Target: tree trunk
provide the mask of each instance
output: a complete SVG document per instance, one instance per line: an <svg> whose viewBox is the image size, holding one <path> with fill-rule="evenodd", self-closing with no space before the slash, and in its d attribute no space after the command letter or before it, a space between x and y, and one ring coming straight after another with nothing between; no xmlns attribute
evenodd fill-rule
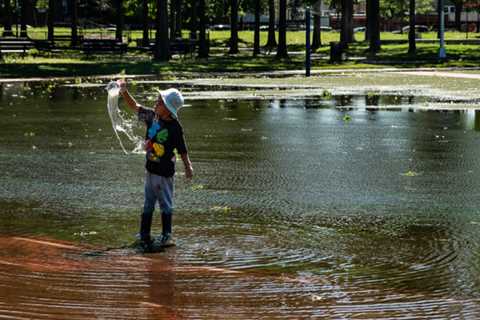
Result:
<svg viewBox="0 0 480 320"><path fill-rule="evenodd" d="M78 11L77 0L71 0L71 46L75 48L78 44Z"/></svg>
<svg viewBox="0 0 480 320"><path fill-rule="evenodd" d="M269 8L269 19L268 38L266 48L271 49L276 47L277 45L275 34L275 1L273 0L269 0L268 4Z"/></svg>
<svg viewBox="0 0 480 320"><path fill-rule="evenodd" d="M175 32L176 34L175 28L176 24L175 23L175 12L176 4L177 0L170 0L169 20L169 35L170 39L175 39Z"/></svg>
<svg viewBox="0 0 480 320"><path fill-rule="evenodd" d="M321 0L314 5L313 9L313 32L312 49L314 50L320 48L322 43L321 42Z"/></svg>
<svg viewBox="0 0 480 320"><path fill-rule="evenodd" d="M369 50L371 54L377 53L380 49L380 19L379 15L380 5L380 0L368 0L367 5L368 3L367 12L367 26L366 37L369 42Z"/></svg>
<svg viewBox="0 0 480 320"><path fill-rule="evenodd" d="M286 31L287 27L286 16L287 7L286 0L280 0L279 5L279 40L278 44L276 57L279 58L288 58L288 53L286 39Z"/></svg>
<svg viewBox="0 0 480 320"><path fill-rule="evenodd" d="M411 55L415 55L416 51L416 44L415 37L416 39L415 20L415 4L416 6L415 0L410 0L409 13L409 38L408 36L409 42L409 46L408 53Z"/></svg>
<svg viewBox="0 0 480 320"><path fill-rule="evenodd" d="M255 0L255 23L254 38L254 42L253 55L255 56L259 54L260 54L260 17L261 7L260 0Z"/></svg>
<svg viewBox="0 0 480 320"><path fill-rule="evenodd" d="M168 28L168 11L167 0L157 0L156 23L156 31L155 44L154 59L158 61L168 61L170 57L169 47Z"/></svg>
<svg viewBox="0 0 480 320"><path fill-rule="evenodd" d="M458 0L454 2L455 6L455 27L457 31L461 31L461 13L463 10L463 0Z"/></svg>
<svg viewBox="0 0 480 320"><path fill-rule="evenodd" d="M142 40L144 48L149 46L149 14L148 9L149 11L148 4L149 0L142 0L142 4L143 12L142 10L143 24L143 35Z"/></svg>
<svg viewBox="0 0 480 320"><path fill-rule="evenodd" d="M48 41L53 42L54 40L54 26L55 6L55 0L49 0L48 5L48 21L47 19L48 28L47 26L48 32Z"/></svg>
<svg viewBox="0 0 480 320"><path fill-rule="evenodd" d="M27 37L27 18L28 2L29 4L30 0L22 0L21 7L21 29L20 36L23 37Z"/></svg>
<svg viewBox="0 0 480 320"><path fill-rule="evenodd" d="M116 24L116 40L119 42L123 42L124 19L123 0L116 0L116 11L117 15Z"/></svg>
<svg viewBox="0 0 480 320"><path fill-rule="evenodd" d="M230 47L229 54L236 54L239 52L238 47L238 0L231 0L231 11L230 9L231 16L230 20L231 28Z"/></svg>
<svg viewBox="0 0 480 320"><path fill-rule="evenodd" d="M353 41L353 0L342 0L342 19L341 34L340 41L344 44L352 43Z"/></svg>
<svg viewBox="0 0 480 320"><path fill-rule="evenodd" d="M198 4L199 26L199 58L208 58L209 50L208 40L206 38L206 28L207 22L206 15L205 0L198 0Z"/></svg>
<svg viewBox="0 0 480 320"><path fill-rule="evenodd" d="M346 24L345 33L348 44L354 42L353 25L353 16L354 12L353 5L353 0L347 0L346 3L346 10L347 8L346 15Z"/></svg>
<svg viewBox="0 0 480 320"><path fill-rule="evenodd" d="M365 28L366 26L365 33L365 41L370 41L372 29L372 14L374 14L374 12L372 10L372 0L366 0L366 23Z"/></svg>
<svg viewBox="0 0 480 320"><path fill-rule="evenodd" d="M183 11L182 12L183 5L183 1L181 0L176 0L175 15L175 37L177 37L181 38L182 36L182 29Z"/></svg>
<svg viewBox="0 0 480 320"><path fill-rule="evenodd" d="M197 12L198 14L198 8L199 4L197 4L197 1L192 1L191 4L191 8L190 27L190 39L197 39L198 21Z"/></svg>
<svg viewBox="0 0 480 320"><path fill-rule="evenodd" d="M11 5L10 0L4 0L5 21L4 31L3 32L3 36L13 36L12 27L12 19L13 15Z"/></svg>

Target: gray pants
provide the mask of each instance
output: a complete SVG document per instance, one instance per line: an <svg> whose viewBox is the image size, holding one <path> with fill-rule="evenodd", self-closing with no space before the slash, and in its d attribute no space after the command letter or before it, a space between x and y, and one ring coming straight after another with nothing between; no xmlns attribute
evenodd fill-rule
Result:
<svg viewBox="0 0 480 320"><path fill-rule="evenodd" d="M162 225L163 233L171 233L171 216L173 212L173 202L174 180L173 176L169 177L158 176L147 171L145 175L145 197L140 229L141 240L150 240L150 233L153 213L155 209L155 204L158 202L162 216Z"/></svg>

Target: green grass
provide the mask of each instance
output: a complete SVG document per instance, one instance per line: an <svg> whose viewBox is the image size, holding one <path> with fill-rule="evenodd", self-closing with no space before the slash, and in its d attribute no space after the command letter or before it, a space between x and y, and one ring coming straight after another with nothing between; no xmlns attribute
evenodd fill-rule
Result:
<svg viewBox="0 0 480 320"><path fill-rule="evenodd" d="M111 30L96 28L90 29L79 29L79 33L89 37L101 36L106 37L115 37L115 31ZM480 38L480 33L470 33L454 31L449 31L445 33L445 39L476 39ZM34 39L43 40L47 38L47 27L28 27L27 31L29 36ZM305 43L305 31L287 31L287 42L292 44ZM224 42L230 38L230 31L210 30L209 34L212 41ZM408 33L399 34L390 32L381 32L381 40L389 40L408 39ZM338 41L340 36L339 32L335 31L322 32L322 41L326 43L333 41ZM142 30L124 30L124 36L125 40L129 39L138 39L142 38ZM245 31L239 31L239 37L242 42L249 43L253 43L253 30L247 30ZM55 27L55 35L71 35L71 30L67 27ZM437 32L426 32L421 34L423 39L437 39ZM356 32L354 38L358 41L364 41L364 32ZM261 42L266 44L267 35L267 31L261 31ZM183 37L188 37L189 31L185 29L182 33ZM151 30L150 34L153 40L155 35L155 31ZM3 27L0 27L0 33L3 32ZM13 32L16 32L14 27Z"/></svg>
<svg viewBox="0 0 480 320"><path fill-rule="evenodd" d="M278 70L304 69L304 56L291 54L288 60L278 60L273 56L263 55L253 58L251 51L244 51L234 56L226 54L230 35L230 31L210 31L212 57L206 60L193 57L176 58L167 63L153 62L150 54L130 50L128 54L121 56L117 54L101 54L88 57L80 51L68 49L68 42L63 44L65 49L57 53L32 51L25 56L11 54L5 55L0 63L0 73L2 77L57 76L83 76L109 74L115 74L124 71L129 74L169 74L175 72L197 73L214 72L256 72ZM438 44L417 44L417 55L408 56L408 43L403 44L384 44L374 60L356 62L351 61L336 65L329 64L327 59L317 59L312 62L312 69L331 68L360 68L380 65L393 66L460 66L478 66L480 59L480 52L477 45L446 45L449 60L440 62L436 60L438 49ZM305 33L301 31L287 33L288 52L303 52L305 44ZM355 37L358 42L351 44L347 52L349 57L367 57L368 44L363 41L364 33L356 33ZM328 42L339 41L339 32L322 32L322 46L316 52L328 58L329 52ZM253 31L239 31L239 48L249 48L253 47ZM29 28L29 35L36 39L46 38L46 28ZM380 35L383 40L407 39L408 35L385 32ZM88 35L101 35L105 37L113 37L115 32L96 29L90 29ZM448 32L445 39L464 39L466 34L458 32ZM140 39L143 33L139 30L124 33L129 39ZM70 35L70 28L56 28L55 35ZM436 39L436 32L422 33L422 39ZM265 45L267 40L267 32L261 32L261 46ZM477 34L470 34L469 38L477 37ZM184 36L188 37L188 32L184 31Z"/></svg>

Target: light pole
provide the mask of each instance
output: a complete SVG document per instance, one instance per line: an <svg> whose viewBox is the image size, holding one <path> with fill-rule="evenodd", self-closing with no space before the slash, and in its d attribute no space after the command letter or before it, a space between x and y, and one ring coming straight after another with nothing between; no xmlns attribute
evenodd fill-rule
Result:
<svg viewBox="0 0 480 320"><path fill-rule="evenodd" d="M439 59L445 59L446 57L445 41L444 37L445 29L445 21L444 4L444 0L439 0L439 4L440 8L439 13L440 11L440 46L438 55Z"/></svg>

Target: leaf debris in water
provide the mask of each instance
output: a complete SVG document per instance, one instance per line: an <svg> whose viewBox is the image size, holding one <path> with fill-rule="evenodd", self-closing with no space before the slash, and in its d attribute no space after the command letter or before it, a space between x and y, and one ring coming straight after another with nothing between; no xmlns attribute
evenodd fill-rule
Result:
<svg viewBox="0 0 480 320"><path fill-rule="evenodd" d="M410 170L411 171L406 171L408 172L401 174L404 176L409 177L413 177L418 176L418 173L415 172Z"/></svg>
<svg viewBox="0 0 480 320"><path fill-rule="evenodd" d="M212 212L213 211L227 213L231 211L231 208L227 206L215 206L211 207Z"/></svg>
<svg viewBox="0 0 480 320"><path fill-rule="evenodd" d="M192 185L191 189L192 191L196 191L204 189L204 186L201 184L196 184Z"/></svg>
<svg viewBox="0 0 480 320"><path fill-rule="evenodd" d="M78 232L74 233L75 236L79 236L83 237L84 236L95 235L98 233L95 231L85 232L81 231L83 232Z"/></svg>

